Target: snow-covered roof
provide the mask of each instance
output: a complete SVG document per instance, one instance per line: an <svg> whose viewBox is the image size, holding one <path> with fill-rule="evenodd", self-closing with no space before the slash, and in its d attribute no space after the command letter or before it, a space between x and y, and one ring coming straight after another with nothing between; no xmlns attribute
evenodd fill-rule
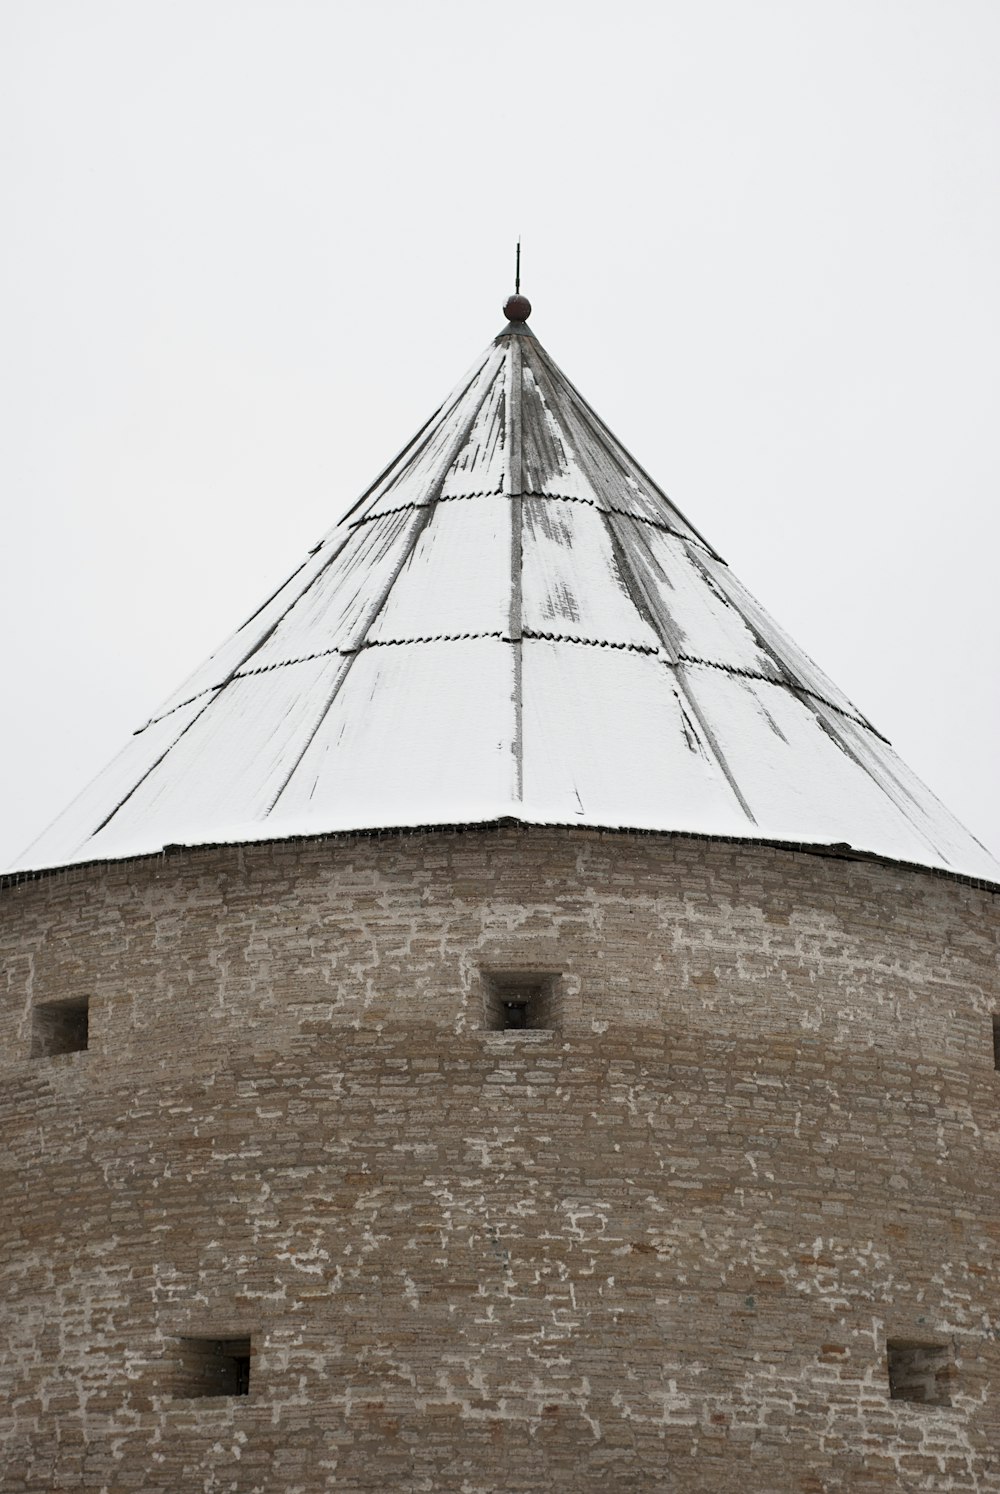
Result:
<svg viewBox="0 0 1000 1494"><path fill-rule="evenodd" d="M152 854L167 845L239 842L385 828L468 825L508 818L528 823L684 832L821 847L835 845L1000 883L1000 866L903 765L882 736L779 628L586 403L521 320L509 323L412 441L291 577L172 695L103 772L22 855L17 870Z"/></svg>

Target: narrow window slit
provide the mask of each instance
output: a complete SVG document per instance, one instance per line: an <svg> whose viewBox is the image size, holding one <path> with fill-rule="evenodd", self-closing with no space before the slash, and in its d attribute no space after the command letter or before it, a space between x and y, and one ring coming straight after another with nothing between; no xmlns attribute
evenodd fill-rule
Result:
<svg viewBox="0 0 1000 1494"><path fill-rule="evenodd" d="M1000 1072L1000 1015L995 1014L992 1019L993 1048L994 1068Z"/></svg>

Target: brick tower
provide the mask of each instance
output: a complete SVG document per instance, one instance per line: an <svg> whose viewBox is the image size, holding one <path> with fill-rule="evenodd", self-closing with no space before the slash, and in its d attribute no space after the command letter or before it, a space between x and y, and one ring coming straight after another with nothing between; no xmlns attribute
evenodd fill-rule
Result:
<svg viewBox="0 0 1000 1494"><path fill-rule="evenodd" d="M883 737L781 631L562 374L529 329L527 301L507 301L508 322L468 376L289 580L194 674L5 876L0 901L3 964L0 1203L0 1489L312 1494L325 1490L796 1492L1000 1489L1000 1182L997 864L898 760Z"/></svg>

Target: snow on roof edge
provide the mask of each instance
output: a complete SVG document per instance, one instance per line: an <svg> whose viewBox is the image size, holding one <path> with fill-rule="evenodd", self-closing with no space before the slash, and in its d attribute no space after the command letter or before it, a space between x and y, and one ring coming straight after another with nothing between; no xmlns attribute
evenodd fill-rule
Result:
<svg viewBox="0 0 1000 1494"><path fill-rule="evenodd" d="M1000 894L1000 879L993 880L950 868L902 859L839 842L804 842L697 831L526 818L509 812L490 819L429 824L395 825L258 836L251 840L235 837L204 841L188 841L166 844L159 849L37 867L0 871L0 890L60 874L83 873L98 868L147 862L183 851L193 852L284 844L440 834L456 835L513 828L566 830L593 834L641 838L658 837L767 848L848 861L867 862L946 879L983 891Z"/></svg>

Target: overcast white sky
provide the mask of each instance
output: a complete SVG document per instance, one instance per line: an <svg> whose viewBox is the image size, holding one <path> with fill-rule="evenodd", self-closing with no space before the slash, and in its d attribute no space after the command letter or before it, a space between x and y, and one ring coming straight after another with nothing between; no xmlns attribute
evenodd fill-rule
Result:
<svg viewBox="0 0 1000 1494"><path fill-rule="evenodd" d="M426 416L500 327L519 230L534 331L594 406L770 610L971 829L1000 852L997 584L1000 368L1000 4L995 0L686 0L509 4L300 0L7 0L0 7L0 451L5 521L0 570L5 721L0 738L0 864L36 835L171 690L295 565Z"/></svg>

